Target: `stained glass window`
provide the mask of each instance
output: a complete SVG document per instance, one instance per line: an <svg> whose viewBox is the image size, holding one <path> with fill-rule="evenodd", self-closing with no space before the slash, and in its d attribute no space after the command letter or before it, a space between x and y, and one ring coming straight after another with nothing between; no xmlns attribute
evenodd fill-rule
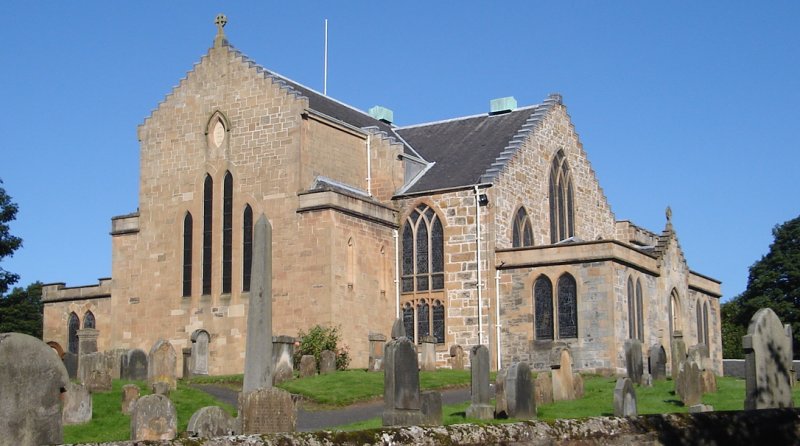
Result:
<svg viewBox="0 0 800 446"><path fill-rule="evenodd" d="M433 335L436 339L437 343L445 343L445 309L443 304L438 300L434 302L432 311L433 321Z"/></svg>
<svg viewBox="0 0 800 446"><path fill-rule="evenodd" d="M413 274L414 276L414 238L412 226L410 221L407 221L404 226L403 233L403 243L402 272L403 276L402 281L402 292L409 292L414 291Z"/></svg>
<svg viewBox="0 0 800 446"><path fill-rule="evenodd" d="M249 204L245 206L243 214L243 246L242 269L243 273L242 278L242 290L246 292L250 290L251 280L252 258L253 228L253 214L252 209Z"/></svg>
<svg viewBox="0 0 800 446"><path fill-rule="evenodd" d="M87 311L84 316L84 326L83 328L87 329L92 329L96 328L96 326L95 317L91 311Z"/></svg>
<svg viewBox="0 0 800 446"><path fill-rule="evenodd" d="M575 279L569 274L565 273L558 279L558 316L559 338L577 338L578 334L577 319L577 292Z"/></svg>
<svg viewBox="0 0 800 446"><path fill-rule="evenodd" d="M636 302L637 324L637 338L642 341L644 341L644 323L643 302L643 298L642 287L640 279L637 279L636 288Z"/></svg>
<svg viewBox="0 0 800 446"><path fill-rule="evenodd" d="M406 303L403 308L403 324L406 335L409 339L414 339L415 326L414 321L414 309L410 303Z"/></svg>
<svg viewBox="0 0 800 446"><path fill-rule="evenodd" d="M542 275L536 281L534 287L534 325L536 339L541 340L552 340L554 331L553 328L553 306L552 283L546 276Z"/></svg>
<svg viewBox="0 0 800 446"><path fill-rule="evenodd" d="M222 293L226 294L231 292L232 272L232 236L233 190L233 181L231 173L227 172L224 178L223 189L223 241L222 280Z"/></svg>
<svg viewBox="0 0 800 446"><path fill-rule="evenodd" d="M636 336L636 320L635 301L634 288L632 279L629 276L627 283L627 291L628 313L629 337L630 339L634 339Z"/></svg>
<svg viewBox="0 0 800 446"><path fill-rule="evenodd" d="M74 312L70 314L68 322L68 351L77 354L78 352L78 339L77 332L80 326L79 317Z"/></svg>
<svg viewBox="0 0 800 446"><path fill-rule="evenodd" d="M429 304L424 300L420 300L417 305L417 334L418 342L422 342L422 337L430 335L430 323Z"/></svg>
<svg viewBox="0 0 800 446"><path fill-rule="evenodd" d="M182 294L185 298L191 296L192 290L192 255L193 221L191 213L187 212L187 213L184 219L183 238L183 285Z"/></svg>
<svg viewBox="0 0 800 446"><path fill-rule="evenodd" d="M416 260L417 290L420 291L424 291L428 290L428 279L429 265L428 234L428 229L426 223L421 221L417 228L416 241Z"/></svg>
<svg viewBox="0 0 800 446"><path fill-rule="evenodd" d="M402 243L402 291L407 292L436 290L444 289L444 237L442 225L435 212L428 205L421 204L408 217L403 227Z"/></svg>
<svg viewBox="0 0 800 446"><path fill-rule="evenodd" d="M530 220L524 207L520 207L516 214L513 222L512 235L512 247L520 247L533 246L533 238Z"/></svg>
<svg viewBox="0 0 800 446"><path fill-rule="evenodd" d="M213 181L210 175L207 175L204 182L204 204L203 227L203 251L202 256L203 260L202 283L202 292L205 296L211 294L212 256L213 202Z"/></svg>
<svg viewBox="0 0 800 446"><path fill-rule="evenodd" d="M563 151L559 150L555 155L551 167L549 185L550 221L551 237L551 243L555 243L573 236L574 232L573 189L572 181L567 161Z"/></svg>

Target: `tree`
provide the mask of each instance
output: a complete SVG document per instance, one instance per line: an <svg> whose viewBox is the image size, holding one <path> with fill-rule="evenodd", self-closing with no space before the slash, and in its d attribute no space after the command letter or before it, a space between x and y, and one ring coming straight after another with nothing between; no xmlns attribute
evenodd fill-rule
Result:
<svg viewBox="0 0 800 446"><path fill-rule="evenodd" d="M774 239L768 253L750 267L747 287L745 291L730 302L723 305L722 315L723 340L728 339L728 345L732 350L738 342L738 350L741 351L741 335L745 334L751 317L761 308L770 307L784 323L792 326L794 357L800 356L800 216L775 227L772 232Z"/></svg>
<svg viewBox="0 0 800 446"><path fill-rule="evenodd" d="M42 283L37 281L26 288L16 287L6 296L0 299L0 333L5 332L14 332L27 334L41 339L43 328L43 307L41 299L42 293Z"/></svg>
<svg viewBox="0 0 800 446"><path fill-rule="evenodd" d="M0 261L4 258L11 255L23 244L21 239L10 234L9 223L15 219L18 208L16 204L11 201L11 197L7 195L4 189L0 186ZM7 292L9 287L18 281L19 276L9 272L0 267L0 297ZM0 183L2 186L2 179Z"/></svg>

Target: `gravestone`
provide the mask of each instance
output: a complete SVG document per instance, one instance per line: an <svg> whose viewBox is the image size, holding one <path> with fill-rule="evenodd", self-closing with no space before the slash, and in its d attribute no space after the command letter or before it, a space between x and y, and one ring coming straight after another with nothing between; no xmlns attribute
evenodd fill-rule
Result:
<svg viewBox="0 0 800 446"><path fill-rule="evenodd" d="M294 346L295 338L290 336L273 336L273 384L277 384L292 379L294 370L293 365Z"/></svg>
<svg viewBox="0 0 800 446"><path fill-rule="evenodd" d="M387 343L385 350L384 393L384 410L382 416L382 425L387 426L418 425L423 423L424 419L421 409L418 362L416 350L412 341L404 337L400 337Z"/></svg>
<svg viewBox="0 0 800 446"><path fill-rule="evenodd" d="M793 389L795 387L797 375L796 370L794 365L794 361L790 361L790 384ZM786 335L788 339L793 340L793 334L791 324L785 324L784 327ZM789 358L793 358L793 342L790 342L791 350L790 355L789 353Z"/></svg>
<svg viewBox="0 0 800 446"><path fill-rule="evenodd" d="M304 377L315 376L317 372L316 358L312 355L302 355L300 363L300 378Z"/></svg>
<svg viewBox="0 0 800 446"><path fill-rule="evenodd" d="M560 349L558 364L551 365L552 387L553 401L575 400L571 352L567 349Z"/></svg>
<svg viewBox="0 0 800 446"><path fill-rule="evenodd" d="M502 369L496 372L495 389L495 412L494 414L495 418L508 418L508 405L507 403L505 386L508 369Z"/></svg>
<svg viewBox="0 0 800 446"><path fill-rule="evenodd" d="M169 385L171 389L175 389L177 384L176 376L177 370L177 355L175 350L170 342L160 338L153 346L148 355L148 375L147 377L150 387L156 382L165 382Z"/></svg>
<svg viewBox="0 0 800 446"><path fill-rule="evenodd" d="M539 373L534 383L534 391L535 403L537 407L545 404L549 404L553 402L553 391L551 374L546 373Z"/></svg>
<svg viewBox="0 0 800 446"><path fill-rule="evenodd" d="M236 420L227 412L221 408L216 406L208 406L198 409L191 417L187 426L187 433L189 437L211 438L236 434Z"/></svg>
<svg viewBox="0 0 800 446"><path fill-rule="evenodd" d="M465 365L464 362L465 356L464 351L462 345L455 344L450 347L451 366L453 370L464 370Z"/></svg>
<svg viewBox="0 0 800 446"><path fill-rule="evenodd" d="M434 391L426 391L420 393L420 410L423 416L422 425L429 425L431 426L442 425L443 420L442 403L442 397L440 392Z"/></svg>
<svg viewBox="0 0 800 446"><path fill-rule="evenodd" d="M691 358L686 358L679 366L678 374L675 383L675 391L686 407L701 403L702 393L702 371L698 363Z"/></svg>
<svg viewBox="0 0 800 446"><path fill-rule="evenodd" d="M386 336L379 333L370 333L368 338L369 340L369 350L368 371L375 372L383 370L383 365L384 347L386 340Z"/></svg>
<svg viewBox="0 0 800 446"><path fill-rule="evenodd" d="M99 331L92 328L77 329L78 345L78 356L83 355L98 352L97 344L97 340L99 336Z"/></svg>
<svg viewBox="0 0 800 446"><path fill-rule="evenodd" d="M251 271L251 287L247 317L247 331L243 391L245 395L251 392L272 387L272 342L269 342L272 338L272 228L265 215L261 214L254 228L253 251Z"/></svg>
<svg viewBox="0 0 800 446"><path fill-rule="evenodd" d="M717 387L716 378L713 372L710 368L701 371L701 392L705 394L706 393L717 393Z"/></svg>
<svg viewBox="0 0 800 446"><path fill-rule="evenodd" d="M170 393L170 387L168 383L161 381L156 381L151 386L151 392L154 394L167 396L168 397Z"/></svg>
<svg viewBox="0 0 800 446"><path fill-rule="evenodd" d="M208 375L209 357L209 350L210 336L207 331L202 329L193 331L191 338L191 375Z"/></svg>
<svg viewBox="0 0 800 446"><path fill-rule="evenodd" d="M110 357L103 352L96 352L92 353L84 354L79 355L78 380L82 383L94 388L96 386L99 388L95 390L90 389L90 391L96 391L103 390L106 374L110 380L112 366Z"/></svg>
<svg viewBox="0 0 800 446"><path fill-rule="evenodd" d="M147 395L138 399L134 405L131 414L131 440L137 441L148 440L171 440L175 438L177 433L177 415L175 406L170 399L162 395Z"/></svg>
<svg viewBox="0 0 800 446"><path fill-rule="evenodd" d="M146 353L140 349L133 349L128 351L125 355L120 358L120 377L124 380L146 380L148 371L148 358Z"/></svg>
<svg viewBox="0 0 800 446"><path fill-rule="evenodd" d="M536 410L533 393L533 385L531 377L531 370L527 363L522 362L512 364L505 375L505 383L503 387L506 403L506 411L508 416L514 418L527 419L536 417Z"/></svg>
<svg viewBox="0 0 800 446"><path fill-rule="evenodd" d="M92 420L92 398L90 392L84 385L70 382L66 388L64 396L62 415L62 420L64 425L84 424Z"/></svg>
<svg viewBox="0 0 800 446"><path fill-rule="evenodd" d="M140 394L140 390L138 386L133 384L127 384L122 387L122 394L121 413L128 415L132 412L133 406L139 398Z"/></svg>
<svg viewBox="0 0 800 446"><path fill-rule="evenodd" d="M641 386L646 387L651 387L653 386L653 382L652 377L647 371L644 371L642 375L642 381Z"/></svg>
<svg viewBox="0 0 800 446"><path fill-rule="evenodd" d="M129 349L120 348L122 349L115 349L109 350L105 352L110 369L111 379L121 379L121 366L122 358L128 355Z"/></svg>
<svg viewBox="0 0 800 446"><path fill-rule="evenodd" d="M746 396L744 406L745 410L793 407L790 370L792 361L792 339L788 337L784 327L775 312L768 308L761 308L751 319L747 333L744 337L742 342L745 354Z"/></svg>
<svg viewBox="0 0 800 446"><path fill-rule="evenodd" d="M336 356L335 352L328 350L323 350L320 354L320 374L327 374L332 373L336 371Z"/></svg>
<svg viewBox="0 0 800 446"><path fill-rule="evenodd" d="M108 370L100 370L96 369L90 371L87 379L84 383L89 392L93 393L110 391L112 388L112 379Z"/></svg>
<svg viewBox="0 0 800 446"><path fill-rule="evenodd" d="M65 352L62 361L67 371L68 375L70 379L77 379L78 367L78 358L77 354L70 352Z"/></svg>
<svg viewBox="0 0 800 446"><path fill-rule="evenodd" d="M703 344L697 344L697 345L690 347L687 353L687 356L692 358L700 367L702 371L711 367L711 363L710 358L709 351L707 346Z"/></svg>
<svg viewBox="0 0 800 446"><path fill-rule="evenodd" d="M681 362L685 361L686 355L686 346L683 339L682 331L677 330L673 332L671 347L671 357L670 361L671 367L671 375L674 381L677 377L678 371Z"/></svg>
<svg viewBox="0 0 800 446"><path fill-rule="evenodd" d="M5 445L26 446L45 444L61 444L63 439L62 422L61 394L67 387L69 380L66 369L52 348L39 339L21 333L0 333L0 432L2 436L0 443Z"/></svg>
<svg viewBox="0 0 800 446"><path fill-rule="evenodd" d="M576 399L580 399L584 397L585 393L584 381L582 375L576 372L573 376L573 380L574 394Z"/></svg>
<svg viewBox="0 0 800 446"><path fill-rule="evenodd" d="M649 372L653 380L666 380L666 365L667 359L664 347L659 342L650 348L648 361L649 365Z"/></svg>
<svg viewBox="0 0 800 446"><path fill-rule="evenodd" d="M401 318L397 318L393 324L391 332L391 339L393 340L398 339L403 337L407 337L406 330L405 332L405 327Z"/></svg>
<svg viewBox="0 0 800 446"><path fill-rule="evenodd" d="M432 336L423 336L421 346L421 370L426 371L436 371L436 361L435 348L436 338Z"/></svg>
<svg viewBox="0 0 800 446"><path fill-rule="evenodd" d="M621 416L625 417L636 416L638 415L636 396L632 380L628 378L618 378L614 391L614 416Z"/></svg>
<svg viewBox="0 0 800 446"><path fill-rule="evenodd" d="M627 377L631 379L634 384L642 385L642 375L644 370L643 365L643 355L641 342L637 339L629 339L625 341L624 347L624 351L626 363Z"/></svg>
<svg viewBox="0 0 800 446"><path fill-rule="evenodd" d="M296 430L297 412L290 393L275 387L257 389L247 394L242 394L240 404L240 414L243 434L256 434L282 432L292 432Z"/></svg>
<svg viewBox="0 0 800 446"><path fill-rule="evenodd" d="M466 410L466 417L484 420L492 419L494 414L494 409L490 404L491 398L489 384L490 358L488 348L484 345L475 345L470 352L471 376L471 404Z"/></svg>
<svg viewBox="0 0 800 446"><path fill-rule="evenodd" d="M182 364L182 375L183 379L190 379L193 375L192 371L193 367L192 354L192 347L187 347L182 349L182 355L183 359Z"/></svg>

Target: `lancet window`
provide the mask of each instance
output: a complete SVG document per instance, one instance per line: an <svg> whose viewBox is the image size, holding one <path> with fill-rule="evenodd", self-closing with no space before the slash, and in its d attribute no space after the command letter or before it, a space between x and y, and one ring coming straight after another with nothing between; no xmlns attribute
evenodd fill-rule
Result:
<svg viewBox="0 0 800 446"><path fill-rule="evenodd" d="M524 207L520 207L515 216L513 224L512 247L522 247L533 246L533 235L531 223L527 213Z"/></svg>
<svg viewBox="0 0 800 446"><path fill-rule="evenodd" d="M565 239L574 236L573 185L568 163L563 151L559 150L553 158L551 165L549 185L551 243L556 243Z"/></svg>

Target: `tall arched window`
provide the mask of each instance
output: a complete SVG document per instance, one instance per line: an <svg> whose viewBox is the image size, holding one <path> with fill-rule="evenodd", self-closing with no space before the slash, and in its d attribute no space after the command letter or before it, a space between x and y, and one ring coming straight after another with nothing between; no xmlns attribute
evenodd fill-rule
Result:
<svg viewBox="0 0 800 446"><path fill-rule="evenodd" d="M72 312L69 317L68 322L68 351L77 355L78 351L78 339L77 332L80 327L80 322L79 318L76 313Z"/></svg>
<svg viewBox="0 0 800 446"><path fill-rule="evenodd" d="M702 310L699 300L696 305L696 309L697 331L697 343L704 343L703 331L703 327Z"/></svg>
<svg viewBox="0 0 800 446"><path fill-rule="evenodd" d="M204 201L203 230L202 275L202 293L205 295L211 295L212 271L212 250L213 196L213 181L210 175L207 175L204 182L203 203Z"/></svg>
<svg viewBox="0 0 800 446"><path fill-rule="evenodd" d="M415 334L414 313L415 313L414 308L410 302L406 302L403 307L402 318L403 316L403 324L406 335L405 336L413 341L415 339L414 332Z"/></svg>
<svg viewBox="0 0 800 446"><path fill-rule="evenodd" d="M440 300L436 300L433 305L432 309L433 335L436 339L437 343L445 343L445 310L444 306Z"/></svg>
<svg viewBox="0 0 800 446"><path fill-rule="evenodd" d="M533 237L531 223L527 213L524 207L520 207L515 216L513 224L512 247L522 247L533 246Z"/></svg>
<svg viewBox="0 0 800 446"><path fill-rule="evenodd" d="M541 275L536 280L534 286L534 326L535 338L538 340L552 340L554 337L553 299L552 284L547 276Z"/></svg>
<svg viewBox="0 0 800 446"><path fill-rule="evenodd" d="M703 325L704 329L703 333L704 339L704 344L710 348L709 333L709 322L708 324L709 316L708 303L704 301L703 308Z"/></svg>
<svg viewBox="0 0 800 446"><path fill-rule="evenodd" d="M637 338L642 341L644 341L644 323L643 300L643 292L640 278L636 280L636 303L637 325Z"/></svg>
<svg viewBox="0 0 800 446"><path fill-rule="evenodd" d="M635 307L635 300L633 280L629 276L627 283L628 316L629 334L629 338L632 339L636 338L637 332L636 325L637 327L637 319Z"/></svg>
<svg viewBox="0 0 800 446"><path fill-rule="evenodd" d="M422 204L417 207L406 220L403 230L403 263L402 292L440 290L444 288L444 273L443 232L442 225L437 215L429 206Z"/></svg>
<svg viewBox="0 0 800 446"><path fill-rule="evenodd" d="M187 212L184 219L183 234L183 245L182 294L185 298L191 296L192 292L192 260L193 226L193 219L191 213Z"/></svg>
<svg viewBox="0 0 800 446"><path fill-rule="evenodd" d="M669 330L670 336L673 336L675 331L681 330L681 310L680 299L677 290L673 288L670 298L669 311Z"/></svg>
<svg viewBox="0 0 800 446"><path fill-rule="evenodd" d="M557 298L558 304L558 328L559 338L578 338L577 292L576 281L569 273L565 273L558 279L558 294Z"/></svg>
<svg viewBox="0 0 800 446"><path fill-rule="evenodd" d="M87 311L84 316L83 328L86 329L95 329L96 327L96 323L94 314L90 311Z"/></svg>
<svg viewBox="0 0 800 446"><path fill-rule="evenodd" d="M233 180L231 172L227 172L224 178L223 191L223 249L222 264L222 293L227 294L231 292L232 274L232 234L233 230L232 225L233 201Z"/></svg>
<svg viewBox="0 0 800 446"><path fill-rule="evenodd" d="M250 290L252 259L253 225L253 216L252 209L248 203L245 207L243 214L243 246L242 269L243 273L242 278L242 290L246 292Z"/></svg>
<svg viewBox="0 0 800 446"><path fill-rule="evenodd" d="M418 342L421 342L422 338L430 335L430 307L426 299L420 299L417 303L417 336Z"/></svg>
<svg viewBox="0 0 800 446"><path fill-rule="evenodd" d="M549 187L551 243L555 243L573 236L574 232L573 191L573 186L569 169L568 163L563 151L559 150L555 155L552 161L550 174Z"/></svg>

